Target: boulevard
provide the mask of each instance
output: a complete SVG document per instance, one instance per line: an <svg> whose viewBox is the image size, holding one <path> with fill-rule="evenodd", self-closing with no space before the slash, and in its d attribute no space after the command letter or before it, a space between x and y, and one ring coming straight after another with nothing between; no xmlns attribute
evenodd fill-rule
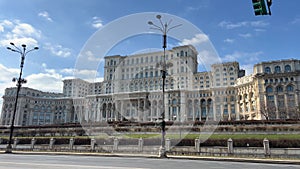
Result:
<svg viewBox="0 0 300 169"><path fill-rule="evenodd" d="M296 169L300 168L300 165L278 164L252 163L242 162L218 161L191 160L177 159L164 159L150 158L128 157L111 157L68 155L41 155L7 154L0 154L0 169L41 169L39 168L47 169L56 169L60 168L69 169L87 169L85 168L94 169L169 169L167 168L176 169L186 168L193 169L258 169Z"/></svg>

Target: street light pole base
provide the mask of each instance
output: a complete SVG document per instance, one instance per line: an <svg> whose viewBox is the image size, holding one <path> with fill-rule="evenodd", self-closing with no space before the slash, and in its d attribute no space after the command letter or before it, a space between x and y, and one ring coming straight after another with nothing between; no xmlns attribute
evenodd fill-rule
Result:
<svg viewBox="0 0 300 169"><path fill-rule="evenodd" d="M9 145L7 145L5 153L9 154L12 153L12 147L10 143Z"/></svg>
<svg viewBox="0 0 300 169"><path fill-rule="evenodd" d="M159 158L167 158L167 155L165 147L160 147L159 150Z"/></svg>

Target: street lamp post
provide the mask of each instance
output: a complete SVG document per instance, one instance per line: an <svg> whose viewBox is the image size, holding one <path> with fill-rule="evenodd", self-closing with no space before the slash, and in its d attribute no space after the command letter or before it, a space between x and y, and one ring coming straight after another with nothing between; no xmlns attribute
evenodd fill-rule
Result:
<svg viewBox="0 0 300 169"><path fill-rule="evenodd" d="M161 118L162 116L161 129L162 134L161 141L161 146L159 150L159 157L163 158L167 157L166 153L165 144L165 97L165 81L167 72L166 67L167 67L166 63L165 52L166 54L167 40L167 33L172 29L180 26L183 24L174 25L176 26L168 27L171 25L172 21L171 19L169 22L165 22L165 24L163 24L161 17L161 15L157 15L156 17L159 21L160 22L160 26L159 26L150 21L147 23L152 26L150 29L158 30L162 32L163 42L163 60L161 73L162 75L162 95L163 93L162 102L163 102L162 111Z"/></svg>
<svg viewBox="0 0 300 169"><path fill-rule="evenodd" d="M10 129L10 133L8 145L7 145L5 153L12 153L12 138L13 134L15 117L17 108L17 103L19 95L19 94L22 84L27 82L26 80L22 78L23 68L25 57L28 53L34 50L38 50L39 49L38 47L34 47L33 49L26 51L26 45L24 44L22 45L22 49L18 48L15 44L11 42L10 45L13 47L7 47L7 49L13 52L15 52L21 54L20 72L19 77L17 78L13 78L12 80L13 82L17 82L17 91L16 96L13 113Z"/></svg>

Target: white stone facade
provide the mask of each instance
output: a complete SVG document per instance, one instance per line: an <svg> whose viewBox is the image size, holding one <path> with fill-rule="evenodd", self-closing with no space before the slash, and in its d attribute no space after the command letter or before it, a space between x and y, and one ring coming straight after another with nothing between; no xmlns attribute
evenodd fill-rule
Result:
<svg viewBox="0 0 300 169"><path fill-rule="evenodd" d="M70 79L64 80L63 94L53 94L48 98L49 93L23 87L21 91L30 90L40 93L40 97L29 95L21 95L18 104L16 125L29 125L74 122L85 122L118 121L129 120L142 122L155 121L159 120L164 109L166 121L183 121L228 120L246 120L279 119L299 118L300 60L293 59L287 60L264 62L254 65L254 73L248 76L244 76L244 71L239 69L239 62L232 62L213 64L210 71L198 72L197 51L193 46L179 46L166 51L165 59L162 52L155 52L125 56L118 55L105 57L104 76L104 82L89 83L81 79ZM15 95L9 93L17 88L9 88L3 97L4 99L1 118L1 124L6 125L10 124L12 109ZM162 79L161 74L162 64L166 64L167 72L165 87L165 96L162 92ZM27 100L29 109L24 107L25 105L22 100Z"/></svg>

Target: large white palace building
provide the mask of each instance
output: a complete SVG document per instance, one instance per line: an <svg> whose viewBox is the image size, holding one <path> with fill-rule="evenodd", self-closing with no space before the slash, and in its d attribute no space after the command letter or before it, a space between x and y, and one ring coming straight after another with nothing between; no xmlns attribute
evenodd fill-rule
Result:
<svg viewBox="0 0 300 169"><path fill-rule="evenodd" d="M119 121L129 120L142 122L155 121L159 120L164 110L166 121L199 121L212 120L216 121L241 120L284 119L300 119L299 105L300 77L300 60L294 59L264 62L254 65L253 74L245 77L245 71L240 69L238 62L219 63L210 65L210 71L198 72L197 51L193 46L179 46L166 51L165 59L162 52L155 52L123 56L118 55L105 57L104 81L92 83L77 78L64 80L63 93L51 93L23 87L20 92L16 114L15 125L25 126L30 125L57 124L73 122L86 122ZM14 87L5 89L0 125L11 125L11 123L17 88ZM164 95L163 90L161 70L162 64L166 64L167 72Z"/></svg>

